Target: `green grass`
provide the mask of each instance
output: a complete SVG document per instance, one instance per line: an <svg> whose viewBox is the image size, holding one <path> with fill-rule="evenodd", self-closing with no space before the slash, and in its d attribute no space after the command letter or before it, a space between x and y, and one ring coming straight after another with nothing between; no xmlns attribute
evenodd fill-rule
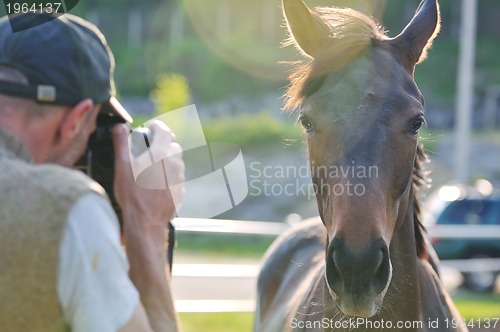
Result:
<svg viewBox="0 0 500 332"><path fill-rule="evenodd" d="M252 331L253 327L253 313L181 313L180 316L181 331L186 332L235 332L235 331L239 332Z"/></svg>
<svg viewBox="0 0 500 332"><path fill-rule="evenodd" d="M458 309L462 317L467 319L474 318L500 318L500 295L488 294L465 294L463 295L457 295L453 297L454 302Z"/></svg>
<svg viewBox="0 0 500 332"><path fill-rule="evenodd" d="M230 332L237 331L239 332L252 331L253 325L253 313L183 313L179 315L183 332L196 332L200 331L207 332ZM478 319L491 318L496 318L500 317L500 295L469 294L455 296L454 301L462 317L468 320L472 318Z"/></svg>
<svg viewBox="0 0 500 332"><path fill-rule="evenodd" d="M249 258L260 259L264 254L267 249L274 240L274 236L255 236L231 234L211 234L189 233L179 232L177 235L177 243L176 252L181 253L198 254L211 256Z"/></svg>

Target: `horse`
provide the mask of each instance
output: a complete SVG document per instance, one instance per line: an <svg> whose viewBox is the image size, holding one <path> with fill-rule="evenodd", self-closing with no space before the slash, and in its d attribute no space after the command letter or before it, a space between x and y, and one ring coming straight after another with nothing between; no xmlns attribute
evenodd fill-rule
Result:
<svg viewBox="0 0 500 332"><path fill-rule="evenodd" d="M304 129L312 181L319 212L319 218L304 221L278 238L265 254L257 282L257 306L254 325L255 332L306 331L468 331L452 301L442 285L437 272L435 253L425 237L425 230L420 221L418 190L427 183L423 164L427 158L418 140L418 130L425 124L424 99L414 80L415 66L426 58L428 50L440 30L440 13L438 0L423 0L412 19L400 34L390 38L374 19L350 8L322 7L311 9L301 0L281 0L289 37L285 44L294 45L305 59L295 64L289 78L290 83L285 94L285 110L299 109L298 121Z"/></svg>

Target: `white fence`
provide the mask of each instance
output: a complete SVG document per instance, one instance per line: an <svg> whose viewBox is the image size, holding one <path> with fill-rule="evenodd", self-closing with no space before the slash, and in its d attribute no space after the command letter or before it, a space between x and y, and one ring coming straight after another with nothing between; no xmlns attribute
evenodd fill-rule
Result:
<svg viewBox="0 0 500 332"><path fill-rule="evenodd" d="M285 223L250 221L189 218L175 218L174 223L177 231L184 232L225 233L272 236L278 236L291 226ZM461 239L493 239L500 240L500 226L494 225L434 225L427 228L429 238L450 239L458 238ZM474 259L446 260L441 262L443 265L451 267L461 272L480 271L500 271L500 258L476 258Z"/></svg>
<svg viewBox="0 0 500 332"><path fill-rule="evenodd" d="M500 226L494 225L433 225L428 227L428 236L435 239L443 239L447 240L452 239L470 239L483 240L488 239L500 241ZM488 271L500 271L500 258L475 258L471 259L447 260L441 260L441 264L444 266L450 267L461 272Z"/></svg>
<svg viewBox="0 0 500 332"><path fill-rule="evenodd" d="M284 223L252 221L230 220L211 219L189 218L177 218L172 221L177 231L214 233L231 233L238 234L261 235L278 236L291 226Z"/></svg>
<svg viewBox="0 0 500 332"><path fill-rule="evenodd" d="M494 225L433 225L427 227L428 234L432 238L444 238L448 239L453 238L476 239L496 239L500 240L500 226Z"/></svg>
<svg viewBox="0 0 500 332"><path fill-rule="evenodd" d="M229 299L221 298L221 294L217 291L203 288L205 298L197 299L187 296L176 301L176 307L179 312L252 312L255 307L255 282L260 266L256 263L229 262L212 264L206 261L202 264L184 263L176 264L174 259L173 277L174 281L174 293L181 288L188 292L192 289L196 289L201 284L213 286L217 283L228 291ZM292 226L287 223L281 223L250 221L206 219L177 218L173 221L178 232L198 232L218 234L243 234L263 236L278 236ZM428 234L430 238L450 239L454 238L485 239L495 239L500 240L500 226L440 226L428 227ZM479 258L477 259L455 260L440 261L442 265L462 272L483 271L500 271L500 258ZM235 293L242 293L239 299ZM207 278L211 279L207 283ZM201 291L197 290L197 294Z"/></svg>

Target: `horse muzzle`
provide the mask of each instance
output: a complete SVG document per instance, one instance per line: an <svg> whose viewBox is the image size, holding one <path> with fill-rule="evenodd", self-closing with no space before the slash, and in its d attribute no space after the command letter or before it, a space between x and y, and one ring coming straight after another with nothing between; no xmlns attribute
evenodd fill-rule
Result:
<svg viewBox="0 0 500 332"><path fill-rule="evenodd" d="M334 238L329 245L326 260L326 271L325 276L330 293L339 309L346 315L350 316L365 317L371 317L376 314L381 305L391 280L392 274L392 266L390 260L388 246L382 238L373 241L361 251L357 251L351 250L344 240L340 238Z"/></svg>

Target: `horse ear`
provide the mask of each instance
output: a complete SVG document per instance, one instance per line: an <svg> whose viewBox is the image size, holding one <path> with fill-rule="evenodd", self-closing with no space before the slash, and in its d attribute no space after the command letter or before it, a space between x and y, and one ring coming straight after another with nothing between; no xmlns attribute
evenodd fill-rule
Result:
<svg viewBox="0 0 500 332"><path fill-rule="evenodd" d="M403 63L409 72L413 73L415 65L425 60L427 56L427 51L431 46L433 41L440 31L440 13L438 0L422 0L412 20L398 36L391 40L395 47L401 52Z"/></svg>
<svg viewBox="0 0 500 332"><path fill-rule="evenodd" d="M287 27L290 34L290 39L288 44L293 44L306 56L314 58L318 53L321 47L322 41L329 36L329 28L314 12L310 10L302 0L283 0L282 2L284 15Z"/></svg>

